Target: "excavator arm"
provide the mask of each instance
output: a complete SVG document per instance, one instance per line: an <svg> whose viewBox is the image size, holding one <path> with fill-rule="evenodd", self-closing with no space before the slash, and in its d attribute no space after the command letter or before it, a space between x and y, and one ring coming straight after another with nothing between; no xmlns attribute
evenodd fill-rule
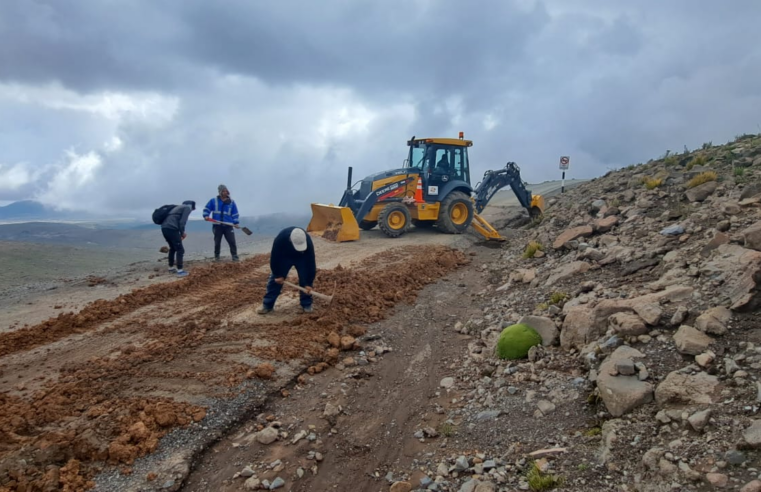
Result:
<svg viewBox="0 0 761 492"><path fill-rule="evenodd" d="M538 195L533 195L521 178L519 167L513 162L508 162L505 168L495 171L490 170L485 173L482 182L475 188L473 197L475 212L474 220L472 224L475 229L485 237L490 240L504 241L505 239L484 219L479 215L498 191L506 186L510 186L522 207L526 208L532 218L542 214L544 207L544 202L542 197Z"/></svg>
<svg viewBox="0 0 761 492"><path fill-rule="evenodd" d="M508 162L504 168L496 171L487 170L482 181L474 191L474 198L476 213L482 212L489 202L498 191L506 186L510 186L522 207L526 208L533 217L543 212L543 201L540 196L533 197L530 190L526 189L526 185L521 179L519 167L513 162Z"/></svg>

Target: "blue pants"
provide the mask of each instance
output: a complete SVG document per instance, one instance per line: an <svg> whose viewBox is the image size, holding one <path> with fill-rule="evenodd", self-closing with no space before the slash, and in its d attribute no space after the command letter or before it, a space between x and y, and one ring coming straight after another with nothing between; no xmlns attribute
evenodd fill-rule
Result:
<svg viewBox="0 0 761 492"><path fill-rule="evenodd" d="M274 275L270 274L266 288L266 293L263 300L263 306L269 309L273 309L275 302L282 290L283 286L275 282L275 278ZM300 305L305 308L312 306L312 296L306 294L300 291ZM306 287L302 280L302 275L299 275L299 285L302 287Z"/></svg>

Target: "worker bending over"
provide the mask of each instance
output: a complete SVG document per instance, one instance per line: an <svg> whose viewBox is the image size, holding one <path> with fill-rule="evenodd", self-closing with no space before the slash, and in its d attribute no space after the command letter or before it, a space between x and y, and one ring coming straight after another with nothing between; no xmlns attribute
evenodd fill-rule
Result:
<svg viewBox="0 0 761 492"><path fill-rule="evenodd" d="M313 242L304 229L297 227L289 227L282 230L273 241L270 258L270 267L271 271L266 288L266 293L263 299L262 307L258 308L257 313L264 314L271 312L280 293L284 282L291 268L295 266L299 279L299 286L303 287L307 292L300 292L300 304L304 313L311 313L313 300L310 293L316 274L316 262Z"/></svg>

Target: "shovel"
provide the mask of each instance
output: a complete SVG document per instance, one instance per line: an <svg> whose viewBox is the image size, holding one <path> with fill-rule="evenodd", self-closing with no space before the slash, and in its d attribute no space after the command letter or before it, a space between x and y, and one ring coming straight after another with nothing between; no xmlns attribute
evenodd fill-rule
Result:
<svg viewBox="0 0 761 492"><path fill-rule="evenodd" d="M312 290L309 294L318 298L328 301L328 305L332 302L333 297L331 294L330 296L316 292L316 291ZM307 292L307 290L297 285L287 281L283 281L284 284L297 289L305 293Z"/></svg>
<svg viewBox="0 0 761 492"><path fill-rule="evenodd" d="M205 219L206 221L214 223L226 225L235 226L235 224L219 221L215 220L208 218L210 219ZM247 235L252 235L252 231L246 227L241 227L242 232L243 232Z"/></svg>

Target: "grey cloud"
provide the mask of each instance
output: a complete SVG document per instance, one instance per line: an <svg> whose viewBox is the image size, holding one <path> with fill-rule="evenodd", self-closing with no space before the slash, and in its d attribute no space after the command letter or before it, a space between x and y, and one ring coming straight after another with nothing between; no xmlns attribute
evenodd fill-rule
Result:
<svg viewBox="0 0 761 492"><path fill-rule="evenodd" d="M147 209L166 196L202 200L224 181L248 211L304 210L309 201L338 201L349 164L355 167L355 177L399 165L406 154L405 140L411 136L456 135L461 129L476 142L471 151L474 178L511 160L518 162L528 182L556 178L559 155L572 155L571 176L592 177L614 168L711 140L718 142L757 128L761 94L761 48L755 39L761 4L753 0L738 0L729 5L706 0L612 2L599 0L493 1L465 4L451 0L324 2L274 2L178 0L128 2L7 0L0 5L0 82L38 86L55 80L82 95L119 92L151 91L180 101L172 122L157 124L146 117L104 123L98 115L0 99L0 164L28 163L46 171L28 189L43 192L66 148L99 152L103 161L94 177L98 205L115 210ZM340 126L333 112L363 108L376 116L365 130L317 132L319 125ZM124 145L117 153L102 152L103 141L117 134ZM388 109L405 104L415 112L414 118ZM0 200L14 199L18 192L0 191ZM451 100L460 102L454 109L445 107Z"/></svg>

